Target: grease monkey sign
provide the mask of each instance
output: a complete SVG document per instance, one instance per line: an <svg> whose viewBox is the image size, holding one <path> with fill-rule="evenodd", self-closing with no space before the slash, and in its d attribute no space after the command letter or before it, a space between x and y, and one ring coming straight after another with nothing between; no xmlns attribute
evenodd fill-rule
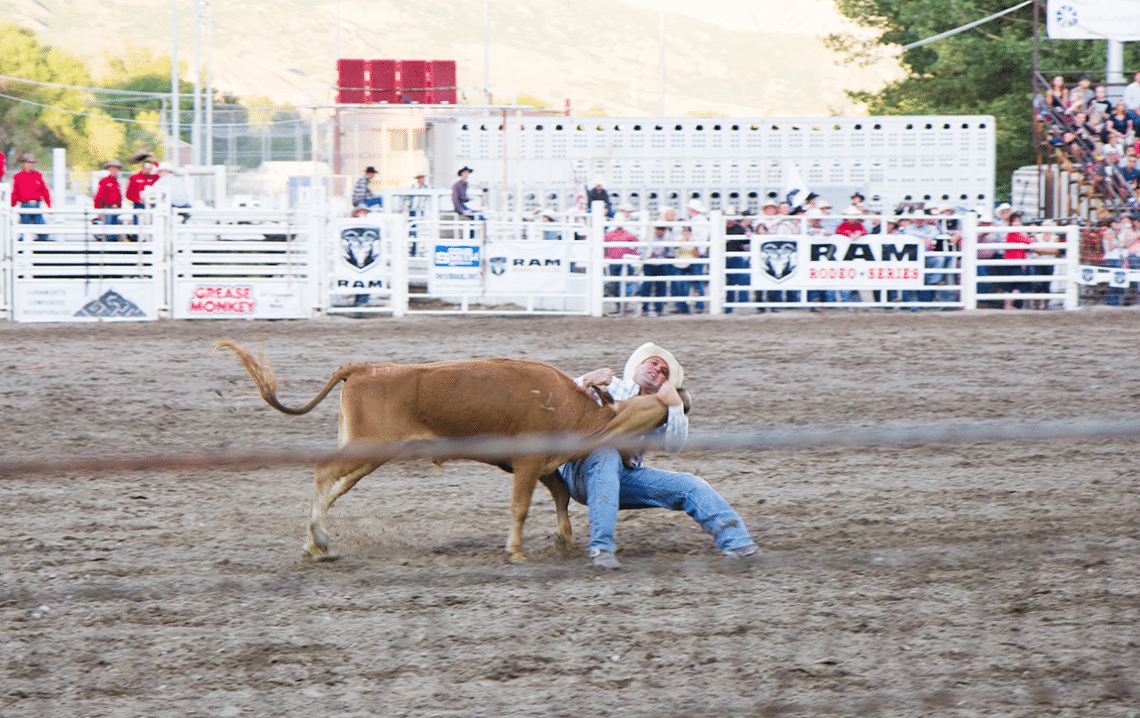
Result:
<svg viewBox="0 0 1140 718"><path fill-rule="evenodd" d="M752 237L754 255L758 255L752 270L753 287L799 290L822 289L861 290L868 289L918 289L923 288L924 243L921 238L908 235L867 235L857 238L836 235L821 237L802 235L761 235Z"/></svg>

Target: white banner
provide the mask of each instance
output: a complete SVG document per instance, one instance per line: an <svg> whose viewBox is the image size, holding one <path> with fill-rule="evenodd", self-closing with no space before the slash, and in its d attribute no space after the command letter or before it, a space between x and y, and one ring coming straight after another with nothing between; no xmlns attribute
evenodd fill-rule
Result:
<svg viewBox="0 0 1140 718"><path fill-rule="evenodd" d="M1111 39L1124 42L1140 40L1140 0L1047 0L1047 29L1049 39Z"/></svg>
<svg viewBox="0 0 1140 718"><path fill-rule="evenodd" d="M478 296L482 294L482 248L476 239L460 240L450 241L436 240L432 248L428 292L432 296Z"/></svg>
<svg viewBox="0 0 1140 718"><path fill-rule="evenodd" d="M922 239L908 235L868 235L855 239L839 235L820 237L797 235L776 236L760 235L751 239L758 244L759 259L752 269L752 286L773 289L837 289L852 290L875 289L919 289L923 287L924 243Z"/></svg>
<svg viewBox="0 0 1140 718"><path fill-rule="evenodd" d="M489 296L499 296L507 294L536 294L547 295L567 293L572 259L570 241L544 241L522 240L489 242L486 248L486 262L488 270L485 279L485 294Z"/></svg>
<svg viewBox="0 0 1140 718"><path fill-rule="evenodd" d="M157 319L157 308L155 304L155 284L149 281L129 280L85 282L81 280L57 281L44 280L16 282L13 319L19 322L139 321Z"/></svg>
<svg viewBox="0 0 1140 718"><path fill-rule="evenodd" d="M279 279L261 279L250 278L229 282L224 280L215 283L198 280L176 280L174 287L174 304L172 314L174 319L214 318L277 319L308 318L311 313L305 302L305 286L302 282Z"/></svg>
<svg viewBox="0 0 1140 718"><path fill-rule="evenodd" d="M404 234L399 226L401 219L400 215L373 214L358 218L343 218L331 221L326 232L327 246L334 248L331 257L329 279L334 292L355 293L364 293L386 288L390 272L389 241L398 237L398 245L403 246Z"/></svg>

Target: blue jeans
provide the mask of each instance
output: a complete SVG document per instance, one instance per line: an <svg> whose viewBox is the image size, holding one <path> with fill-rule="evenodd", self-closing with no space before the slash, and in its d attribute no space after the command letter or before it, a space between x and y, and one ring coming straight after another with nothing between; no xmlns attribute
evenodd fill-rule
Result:
<svg viewBox="0 0 1140 718"><path fill-rule="evenodd" d="M642 281L639 294L642 298L652 296L660 298L668 296L668 279ZM643 265L643 273L645 277L668 277L676 274L675 268L668 264L648 264ZM655 311L659 314L664 313L664 303L659 301L653 305ZM650 311L650 305L647 301L643 306L644 313Z"/></svg>
<svg viewBox="0 0 1140 718"><path fill-rule="evenodd" d="M705 481L691 474L671 472L645 467L631 469L625 466L618 452L610 448L599 448L584 459L565 464L559 470L575 501L588 507L590 526L589 550L615 551L616 547L614 536L618 510L657 507L684 511L708 532L722 552L754 544L740 517L722 497Z"/></svg>
<svg viewBox="0 0 1140 718"><path fill-rule="evenodd" d="M369 197L362 200L358 207L382 207L382 197Z"/></svg>
<svg viewBox="0 0 1140 718"><path fill-rule="evenodd" d="M745 286L749 284L750 274L728 273L726 277L726 284L730 286ZM726 257L726 268L731 269L747 269L751 266L748 257ZM728 303L739 302L749 302L749 292L745 290L728 290L726 299ZM731 313L733 309L732 307L725 307L725 313Z"/></svg>
<svg viewBox="0 0 1140 718"><path fill-rule="evenodd" d="M685 281L674 282L674 297L688 297L692 289L698 296L705 296L705 282L701 281ZM696 276L704 274L704 265L691 263L687 267L678 269L677 274L684 276ZM692 311L688 302L679 302L675 305L680 313L688 313ZM698 301L695 305L695 312L704 312L704 303Z"/></svg>
<svg viewBox="0 0 1140 718"><path fill-rule="evenodd" d="M38 224L40 225L47 224L42 214L20 214L20 220L21 224ZM27 202L20 202L20 206L26 208L36 208L40 207L40 201L29 201ZM41 234L37 236L37 240L45 241L48 239L48 235Z"/></svg>

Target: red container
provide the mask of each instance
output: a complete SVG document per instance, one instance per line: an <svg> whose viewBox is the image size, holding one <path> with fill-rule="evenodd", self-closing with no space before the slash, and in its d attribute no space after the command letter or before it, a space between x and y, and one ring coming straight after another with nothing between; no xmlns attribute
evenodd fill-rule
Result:
<svg viewBox="0 0 1140 718"><path fill-rule="evenodd" d="M428 102L434 104L457 104L456 71L456 61L431 61L429 65L430 73L430 84L432 88Z"/></svg>
<svg viewBox="0 0 1140 718"><path fill-rule="evenodd" d="M390 59L378 59L366 61L368 73L368 85L367 102L386 102L394 104L399 102L398 95L397 70L398 61Z"/></svg>
<svg viewBox="0 0 1140 718"><path fill-rule="evenodd" d="M400 101L406 103L426 103L428 95L428 62L420 60L405 60L398 63L400 97Z"/></svg>
<svg viewBox="0 0 1140 718"><path fill-rule="evenodd" d="M366 103L366 80L365 76L366 62L362 59L339 59L337 63L338 78L337 85L338 89L337 98L337 103Z"/></svg>

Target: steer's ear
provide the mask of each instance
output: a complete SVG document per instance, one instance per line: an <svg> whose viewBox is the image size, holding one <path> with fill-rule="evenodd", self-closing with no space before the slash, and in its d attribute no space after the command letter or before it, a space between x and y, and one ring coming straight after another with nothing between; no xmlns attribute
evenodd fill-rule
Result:
<svg viewBox="0 0 1140 718"><path fill-rule="evenodd" d="M690 412L691 404L691 396L688 390L680 387L677 392L682 401L684 413L687 414Z"/></svg>

